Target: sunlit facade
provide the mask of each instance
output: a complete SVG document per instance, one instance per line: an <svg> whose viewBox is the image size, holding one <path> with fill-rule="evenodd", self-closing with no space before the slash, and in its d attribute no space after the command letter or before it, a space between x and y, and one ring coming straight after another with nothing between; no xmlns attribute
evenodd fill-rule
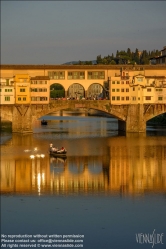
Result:
<svg viewBox="0 0 166 249"><path fill-rule="evenodd" d="M31 100L30 99L30 76L27 74L17 74L14 78L15 94L15 104L30 104Z"/></svg>
<svg viewBox="0 0 166 249"><path fill-rule="evenodd" d="M47 76L38 76L34 77L31 77L30 82L30 96L31 104L48 104L50 100L50 92L49 77Z"/></svg>
<svg viewBox="0 0 166 249"><path fill-rule="evenodd" d="M30 103L35 104L45 104L49 103L50 97L50 86L53 84L60 84L63 88L65 92L64 98L69 98L71 97L77 99L85 98L98 99L100 98L109 99L111 103L116 105L129 104L156 103L165 103L165 96L159 96L158 91L152 89L151 94L147 91L142 89L147 87L162 88L164 93L166 86L166 67L163 65L159 66L143 65L124 65L126 66L117 65L113 66L109 65L89 65L85 66L77 65L6 65L1 65L1 76L5 79L10 79L14 76L15 88L15 104L25 104Z"/></svg>
<svg viewBox="0 0 166 249"><path fill-rule="evenodd" d="M1 78L0 81L0 104L10 105L11 104L15 104L15 90L13 78L8 78L10 79L5 78Z"/></svg>

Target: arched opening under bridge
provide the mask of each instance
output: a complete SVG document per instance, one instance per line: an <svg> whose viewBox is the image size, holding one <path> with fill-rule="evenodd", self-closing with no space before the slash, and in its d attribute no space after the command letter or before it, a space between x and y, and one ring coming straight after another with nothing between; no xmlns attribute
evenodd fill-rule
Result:
<svg viewBox="0 0 166 249"><path fill-rule="evenodd" d="M162 113L162 114L156 116L148 120L147 119L146 125L157 125L166 126L166 113Z"/></svg>

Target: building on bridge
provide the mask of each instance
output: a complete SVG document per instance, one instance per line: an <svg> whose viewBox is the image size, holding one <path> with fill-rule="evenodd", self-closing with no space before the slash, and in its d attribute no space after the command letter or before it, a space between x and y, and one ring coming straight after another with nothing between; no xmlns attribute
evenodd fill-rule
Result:
<svg viewBox="0 0 166 249"><path fill-rule="evenodd" d="M30 99L30 76L27 74L18 74L14 76L14 80L15 94L15 104L30 104L31 100Z"/></svg>
<svg viewBox="0 0 166 249"><path fill-rule="evenodd" d="M4 78L1 78L0 81L0 104L15 104L15 94L14 79L12 78L8 79Z"/></svg>
<svg viewBox="0 0 166 249"><path fill-rule="evenodd" d="M157 57L150 58L150 64L165 64L166 66L166 45L165 47L164 45L163 50L161 50L161 55L159 56L155 56Z"/></svg>
<svg viewBox="0 0 166 249"><path fill-rule="evenodd" d="M50 78L47 76L37 76L35 77L31 77L30 82L30 90L31 104L48 104L50 100L50 83L49 85Z"/></svg>
<svg viewBox="0 0 166 249"><path fill-rule="evenodd" d="M160 104L166 103L166 76L146 76L144 71L143 68L138 69L130 70L127 68L122 68L122 69L121 73L111 77L110 84L110 100L111 104L119 104L117 105L126 104L135 104L156 103L162 103Z"/></svg>
<svg viewBox="0 0 166 249"><path fill-rule="evenodd" d="M154 66L146 65L142 66L138 65L128 65L122 66L118 65L114 66L106 65L87 65L83 66L77 65L1 65L1 74L3 81L3 86L8 84L13 81L14 76L14 88L7 97L7 90L3 90L1 83L1 103L6 104L10 104L14 103L19 104L48 104L50 101L50 86L54 84L59 84L64 88L65 98L70 97L77 99L84 97L86 99L92 99L105 98L110 99L111 104L133 104L150 103L154 100L158 103L165 103L166 101L165 97L166 79L166 67L162 66Z"/></svg>

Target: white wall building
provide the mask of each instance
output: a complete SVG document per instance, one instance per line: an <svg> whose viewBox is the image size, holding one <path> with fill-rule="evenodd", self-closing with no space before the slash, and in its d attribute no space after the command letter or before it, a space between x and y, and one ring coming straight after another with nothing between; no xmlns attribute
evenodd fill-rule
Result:
<svg viewBox="0 0 166 249"><path fill-rule="evenodd" d="M14 83L14 79L12 78L1 78L0 81L0 104L15 104L15 94Z"/></svg>

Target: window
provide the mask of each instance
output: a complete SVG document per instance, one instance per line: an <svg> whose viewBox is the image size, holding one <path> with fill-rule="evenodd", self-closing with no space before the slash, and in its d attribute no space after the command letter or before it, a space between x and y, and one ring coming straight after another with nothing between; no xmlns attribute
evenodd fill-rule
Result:
<svg viewBox="0 0 166 249"><path fill-rule="evenodd" d="M132 97L132 100L135 101L136 101L136 97Z"/></svg>
<svg viewBox="0 0 166 249"><path fill-rule="evenodd" d="M114 97L113 95L112 100L115 100L115 96Z"/></svg>
<svg viewBox="0 0 166 249"><path fill-rule="evenodd" d="M147 88L147 92L151 92L151 88Z"/></svg>
<svg viewBox="0 0 166 249"><path fill-rule="evenodd" d="M143 82L143 77L138 77L137 80L139 82Z"/></svg>
<svg viewBox="0 0 166 249"><path fill-rule="evenodd" d="M117 96L117 100L120 100L120 96Z"/></svg>
<svg viewBox="0 0 166 249"><path fill-rule="evenodd" d="M10 97L8 96L6 96L5 99L5 101L10 101Z"/></svg>
<svg viewBox="0 0 166 249"><path fill-rule="evenodd" d="M72 72L68 72L68 79L85 79L85 72L74 71Z"/></svg>
<svg viewBox="0 0 166 249"><path fill-rule="evenodd" d="M117 81L117 84L120 84L120 81Z"/></svg>
<svg viewBox="0 0 166 249"><path fill-rule="evenodd" d="M129 84L129 81L126 81L126 84Z"/></svg>
<svg viewBox="0 0 166 249"><path fill-rule="evenodd" d="M20 92L25 92L25 88L20 88Z"/></svg>
<svg viewBox="0 0 166 249"><path fill-rule="evenodd" d="M116 89L116 92L119 92L120 90L121 89Z"/></svg>
<svg viewBox="0 0 166 249"><path fill-rule="evenodd" d="M26 97L23 97L23 101L26 101Z"/></svg>
<svg viewBox="0 0 166 249"><path fill-rule="evenodd" d="M5 89L5 92L12 92L12 89Z"/></svg>
<svg viewBox="0 0 166 249"><path fill-rule="evenodd" d="M121 81L121 84L124 84L124 81Z"/></svg>
<svg viewBox="0 0 166 249"><path fill-rule="evenodd" d="M124 92L124 89L121 89L121 92Z"/></svg>
<svg viewBox="0 0 166 249"><path fill-rule="evenodd" d="M129 100L129 97L127 95L126 100Z"/></svg>
<svg viewBox="0 0 166 249"><path fill-rule="evenodd" d="M135 91L135 87L133 87L133 91Z"/></svg>
<svg viewBox="0 0 166 249"><path fill-rule="evenodd" d="M65 71L49 71L48 74L49 78L52 79L65 79ZM45 84L48 84L46 82L48 81L45 81Z"/></svg>
<svg viewBox="0 0 166 249"><path fill-rule="evenodd" d="M125 98L123 97L121 97L121 99L123 102Z"/></svg>
<svg viewBox="0 0 166 249"><path fill-rule="evenodd" d="M151 100L151 96L147 96L146 95L145 100Z"/></svg>
<svg viewBox="0 0 166 249"><path fill-rule="evenodd" d="M115 84L115 81L112 81L112 84Z"/></svg>
<svg viewBox="0 0 166 249"><path fill-rule="evenodd" d="M115 92L115 89L112 89L112 92Z"/></svg>
<svg viewBox="0 0 166 249"><path fill-rule="evenodd" d="M130 89L126 88L126 92L129 92L129 90Z"/></svg>
<svg viewBox="0 0 166 249"><path fill-rule="evenodd" d="M88 71L88 79L105 79L105 72L103 71L91 71L93 72Z"/></svg>
<svg viewBox="0 0 166 249"><path fill-rule="evenodd" d="M158 100L161 100L159 101L163 100L163 97L159 96L161 97L158 97Z"/></svg>
<svg viewBox="0 0 166 249"><path fill-rule="evenodd" d="M22 98L18 97L18 101L21 101L21 99Z"/></svg>

